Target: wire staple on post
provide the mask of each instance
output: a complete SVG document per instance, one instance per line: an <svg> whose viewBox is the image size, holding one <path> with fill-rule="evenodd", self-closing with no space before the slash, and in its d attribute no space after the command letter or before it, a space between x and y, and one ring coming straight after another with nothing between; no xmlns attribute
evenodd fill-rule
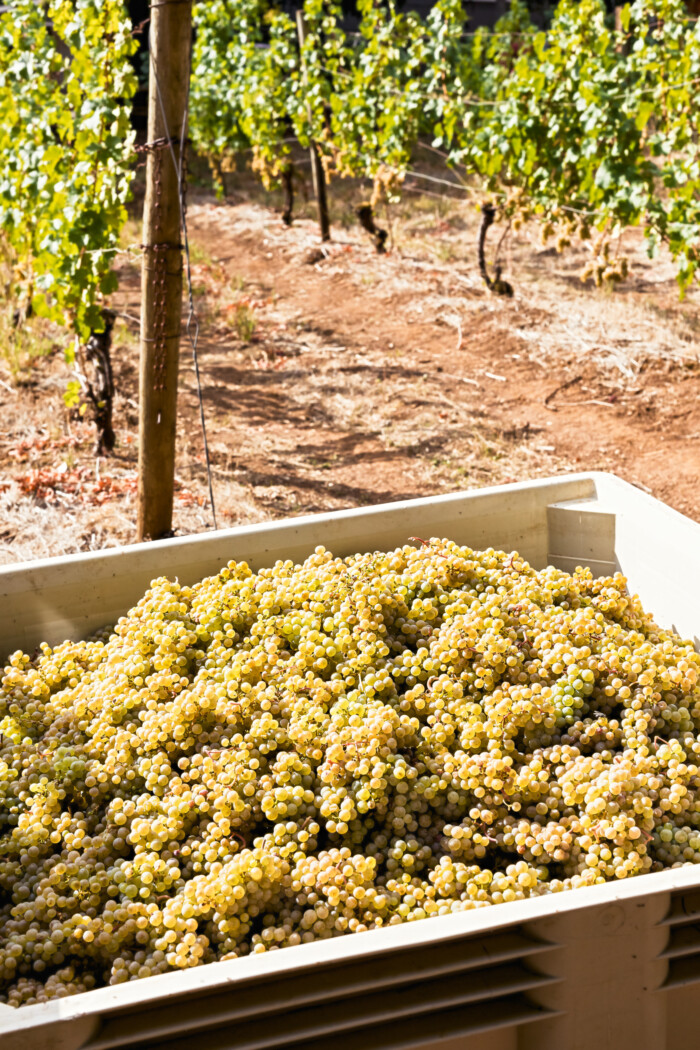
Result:
<svg viewBox="0 0 700 1050"><path fill-rule="evenodd" d="M135 153L140 154L151 154L163 149L168 149L171 145L179 143L177 139L162 137L151 142L140 145L134 144L132 148Z"/></svg>

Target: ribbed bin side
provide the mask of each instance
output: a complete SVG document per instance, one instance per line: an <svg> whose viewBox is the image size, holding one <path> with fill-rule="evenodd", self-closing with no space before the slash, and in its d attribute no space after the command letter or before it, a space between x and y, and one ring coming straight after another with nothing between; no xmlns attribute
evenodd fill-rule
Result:
<svg viewBox="0 0 700 1050"><path fill-rule="evenodd" d="M552 982L552 978L531 969L530 960L553 948L517 928L394 951L279 977L271 985L269 976L226 984L209 993L203 991L195 998L160 1002L145 997L130 1007L101 1010L93 1034L52 1026L31 1033L31 1046L36 1050L198 1050L281 1050L285 1048L361 1050L413 1047L429 1050L446 1040L467 1039L488 1031L516 1027L542 1018L546 1010L529 998L527 994ZM19 1033L2 1042L3 1050L26 1050L26 1036Z"/></svg>
<svg viewBox="0 0 700 1050"><path fill-rule="evenodd" d="M668 974L664 986L667 1003L667 1029L666 1044L668 1048L697 1046L700 1041L698 1030L700 1014L700 888L673 893L668 914L664 921L669 933L667 946L663 954L668 963Z"/></svg>
<svg viewBox="0 0 700 1050"><path fill-rule="evenodd" d="M339 1046L360 1049L371 1045L430 1046L432 1029L440 1016L450 1036L527 1020L540 1014L523 996L528 991L550 981L547 977L531 972L523 960L550 948L516 930L372 958L351 964L328 967L312 976L292 976L276 982L273 997L267 982L247 983L233 994L229 988L185 1008L138 1009L135 1013L106 1020L100 1033L85 1045L85 1050L158 1050L182 1050L193 1045L210 1050L274 1050L289 1046ZM399 1030L405 1033L397 1043Z"/></svg>
<svg viewBox="0 0 700 1050"><path fill-rule="evenodd" d="M309 1050L385 1050L414 1047L418 1050L648 1050L676 1050L697 1045L698 955L697 921L700 883L697 865L679 869L375 931L155 977L15 1011L0 1010L0 1045L3 1050L272 1050L288 1047Z"/></svg>
<svg viewBox="0 0 700 1050"><path fill-rule="evenodd" d="M525 928L531 935L558 942L559 947L533 963L537 971L556 980L530 992L530 1000L557 1014L522 1035L518 1050L662 1050L666 1047L666 998L660 990L667 975L668 965L665 953L669 938L668 927L662 922L669 909L670 894L660 893L652 896L633 896L588 909L568 911L543 917Z"/></svg>

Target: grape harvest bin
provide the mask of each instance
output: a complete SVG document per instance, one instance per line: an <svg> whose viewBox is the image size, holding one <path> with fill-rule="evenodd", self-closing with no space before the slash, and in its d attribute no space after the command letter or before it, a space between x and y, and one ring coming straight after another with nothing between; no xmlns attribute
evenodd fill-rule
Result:
<svg viewBox="0 0 700 1050"><path fill-rule="evenodd" d="M700 1045L700 867L689 866L633 879L315 943L159 976L18 1010L0 1006L1 1050L294 1050L629 1050L673 1050ZM537 568L548 563L569 570L582 563L602 575L620 568L655 619L697 643L700 632L700 526L611 475L588 473L227 530L209 534L0 568L0 653L84 635L125 613L156 575L176 575L185 583L213 573L231 558L247 560L255 569L283 558L303 559L320 542L339 555L398 546L410 536L444 536L476 548L516 549Z"/></svg>

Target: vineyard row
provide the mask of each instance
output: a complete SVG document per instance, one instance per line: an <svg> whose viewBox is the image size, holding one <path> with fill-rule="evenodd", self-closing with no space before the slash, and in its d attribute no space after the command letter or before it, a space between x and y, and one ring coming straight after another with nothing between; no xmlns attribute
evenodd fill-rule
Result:
<svg viewBox="0 0 700 1050"><path fill-rule="evenodd" d="M380 199L397 199L418 139L429 140L458 178L477 188L489 222L536 220L561 250L575 237L593 241L588 275L598 282L622 280L626 272L622 234L628 227L642 227L651 256L664 244L675 260L681 291L694 281L700 260L700 112L695 104L700 77L700 30L681 0L640 0L622 8L616 26L600 0L561 0L546 32L534 26L522 1L516 0L495 29L469 32L461 0L439 0L426 18L396 11L393 1L359 0L359 33L345 31L340 4L327 0L304 0L305 37L302 46L295 20L261 0L209 0L195 5L195 38L190 104L190 136L219 179L245 149L266 186L293 185L293 142L317 152L326 179L371 178L374 192L358 211L368 230L374 226L372 210ZM20 323L29 312L47 315L75 332L77 348L104 325L102 304L116 283L112 269L137 161L129 110L137 85L133 65L136 42L122 0L16 0L0 17L0 253L6 295Z"/></svg>

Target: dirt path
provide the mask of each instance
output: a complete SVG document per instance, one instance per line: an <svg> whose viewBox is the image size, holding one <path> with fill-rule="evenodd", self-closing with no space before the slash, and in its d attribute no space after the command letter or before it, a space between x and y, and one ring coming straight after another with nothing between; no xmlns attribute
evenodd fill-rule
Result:
<svg viewBox="0 0 700 1050"><path fill-rule="evenodd" d="M281 238L272 217L266 235L237 236L237 255L228 258L222 251L226 225L217 206L203 205L194 214L196 240L271 305L261 311L260 343L267 367L241 372L219 349L207 360L229 390L245 389L229 423L232 443L239 448L239 464L257 485L285 483L302 489L324 481L313 468L319 457L332 464L332 478L323 485L328 495L364 502L418 495L458 484L503 481L569 469L611 470L696 518L700 518L700 367L696 356L680 361L659 355L646 357L625 372L605 370L598 358L575 360L532 353L532 336L551 320L542 306L532 306L525 288L513 302L492 299L473 279L410 259L375 257L362 242L333 245L327 257L310 266L312 228L296 230L297 243ZM249 429L265 424L264 447L257 451ZM355 409L352 416L342 413L345 396ZM296 464L283 461L296 449ZM270 471L270 455L278 461L276 471Z"/></svg>
<svg viewBox="0 0 700 1050"><path fill-rule="evenodd" d="M355 227L344 228L336 215L333 243L321 252L314 224L306 217L285 229L275 212L243 192L223 205L201 194L191 206L195 291L202 332L200 351L219 526L412 497L577 470L610 470L700 521L700 295L680 303L668 263L649 264L635 247L632 279L612 295L583 287L577 277L582 252L562 257L535 244L526 231L510 248L507 263L517 293L512 300L494 298L483 289L473 262L477 216L462 204L412 200L399 208L393 228L395 251L379 257ZM28 365L16 388L4 376L0 394L6 427L0 438L0 562L91 548L134 539L139 288L138 260L121 257L121 287L113 304L125 315L115 339L117 453L95 464L90 426L67 415L60 400L67 376L59 350ZM183 342L175 526L178 532L198 531L211 525L197 404L189 349Z"/></svg>

